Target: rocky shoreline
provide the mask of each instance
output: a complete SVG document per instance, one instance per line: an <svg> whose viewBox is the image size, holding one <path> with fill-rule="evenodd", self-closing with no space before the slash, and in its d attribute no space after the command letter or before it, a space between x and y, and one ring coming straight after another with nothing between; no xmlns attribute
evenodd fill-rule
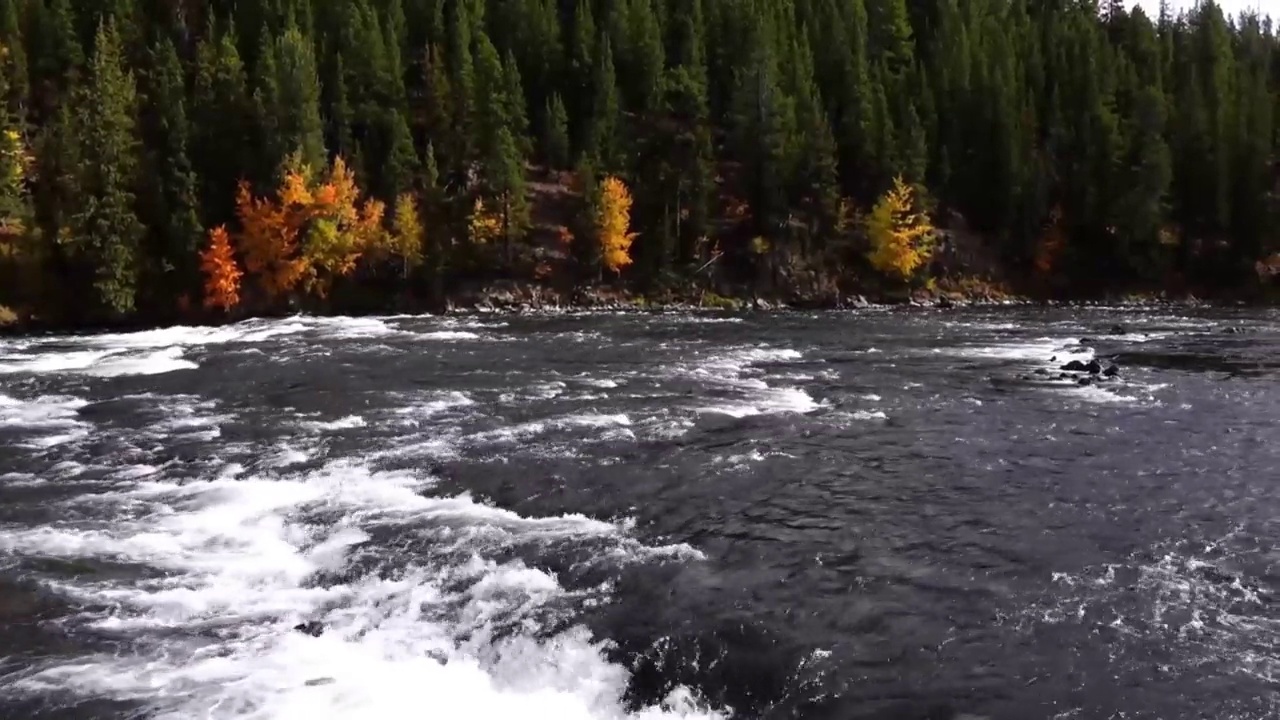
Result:
<svg viewBox="0 0 1280 720"><path fill-rule="evenodd" d="M128 317L98 322L69 322L36 318L19 318L0 326L0 337L62 333L76 334L103 331L140 331L176 325L215 326L261 317L274 317L298 314L365 316L392 313L450 316L487 315L563 315L605 313L645 313L850 311L901 308L944 310L971 308L1031 307L1070 307L1189 308L1217 304L1192 297L1174 299L1154 296L1131 296L1091 300L1055 300L1003 294L965 294L953 292L924 292L823 297L722 296L711 292L655 297L595 286L566 293L545 286L513 283L450 294L442 305L410 301L386 307L356 309L344 307L314 308L292 308L287 312L219 316L203 315L163 318Z"/></svg>

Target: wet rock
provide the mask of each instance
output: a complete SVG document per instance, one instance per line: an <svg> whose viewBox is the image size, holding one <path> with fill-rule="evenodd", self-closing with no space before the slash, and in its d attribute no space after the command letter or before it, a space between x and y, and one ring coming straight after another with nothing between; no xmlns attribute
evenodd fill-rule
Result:
<svg viewBox="0 0 1280 720"><path fill-rule="evenodd" d="M1097 375L1103 373L1103 368L1101 364L1098 360L1094 359L1084 366L1085 371L1093 375Z"/></svg>
<svg viewBox="0 0 1280 720"><path fill-rule="evenodd" d="M324 632L325 628L322 622L316 621L308 621L295 626L293 630L315 637L320 637Z"/></svg>
<svg viewBox="0 0 1280 720"><path fill-rule="evenodd" d="M1121 371L1117 364L1111 364L1103 371L1103 375L1108 378L1113 378L1119 376Z"/></svg>
<svg viewBox="0 0 1280 720"><path fill-rule="evenodd" d="M1093 385L1096 381L1095 377L1089 376L1078 378L1077 384L1081 386L1089 386Z"/></svg>
<svg viewBox="0 0 1280 720"><path fill-rule="evenodd" d="M309 687L314 687L332 684L337 681L331 677L322 677L306 680L305 685Z"/></svg>
<svg viewBox="0 0 1280 720"><path fill-rule="evenodd" d="M1078 340L1081 345L1089 345L1094 342L1092 338L1088 337L1083 337Z"/></svg>
<svg viewBox="0 0 1280 720"><path fill-rule="evenodd" d="M1062 370L1070 372L1083 372L1087 370L1087 366L1079 360L1073 360L1061 367Z"/></svg>
<svg viewBox="0 0 1280 720"><path fill-rule="evenodd" d="M1127 335L1127 329L1123 325L1117 324L1111 327L1110 332L1111 335Z"/></svg>
<svg viewBox="0 0 1280 720"><path fill-rule="evenodd" d="M1036 375L1044 376L1049 374L1049 370L1043 368L1039 368L1034 371Z"/></svg>
<svg viewBox="0 0 1280 720"><path fill-rule="evenodd" d="M1057 377L1058 380L1068 380L1073 379L1072 376L1065 373L1060 373Z"/></svg>
<svg viewBox="0 0 1280 720"><path fill-rule="evenodd" d="M1240 334L1244 331L1240 328L1235 326L1229 326L1223 329L1224 334Z"/></svg>

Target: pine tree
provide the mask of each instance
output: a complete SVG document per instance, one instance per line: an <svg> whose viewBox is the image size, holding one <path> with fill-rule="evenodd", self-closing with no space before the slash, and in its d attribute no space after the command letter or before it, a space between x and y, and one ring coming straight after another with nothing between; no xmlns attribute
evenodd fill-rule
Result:
<svg viewBox="0 0 1280 720"><path fill-rule="evenodd" d="M193 157L201 186L200 191L204 225L213 226L229 223L234 217L234 195L237 184L251 165L249 156L254 134L254 107L248 92L245 72L236 43L234 31L229 30L219 37L205 39L198 48L193 117L208 119L195 124Z"/></svg>
<svg viewBox="0 0 1280 720"><path fill-rule="evenodd" d="M138 148L136 120L137 98L134 80L123 64L121 41L113 25L109 22L99 28L94 44L95 52L89 66L88 83L79 104L78 130L83 141L79 183L84 205L73 217L70 244L73 253L92 268L97 303L106 311L119 314L134 311L139 271L139 247L144 229L135 212Z"/></svg>
<svg viewBox="0 0 1280 720"><path fill-rule="evenodd" d="M381 173L382 182L378 195L382 198L389 198L393 202L402 195L408 193L413 189L414 179L418 173L420 161L415 148L411 131L403 115L394 110L389 110L386 123L390 128L390 144L386 160Z"/></svg>
<svg viewBox="0 0 1280 720"><path fill-rule="evenodd" d="M4 91L0 98L0 102L4 102L11 116L19 122L25 122L27 110L30 100L30 75L19 7L20 2L4 2L0 10L0 71L4 76Z"/></svg>
<svg viewBox="0 0 1280 720"><path fill-rule="evenodd" d="M190 128L182 67L175 47L169 38L161 36L150 51L149 71L144 78L144 97L141 124L145 144L148 221L153 241L149 256L161 274L151 291L166 301L173 301L187 293L197 283L198 275L195 263L199 240L203 232L199 217L198 185L190 157Z"/></svg>
<svg viewBox="0 0 1280 720"><path fill-rule="evenodd" d="M615 166L617 162L620 107L613 56L610 44L606 38L600 44L593 77L592 95L593 101L588 128L586 151L598 168L607 169Z"/></svg>
<svg viewBox="0 0 1280 720"><path fill-rule="evenodd" d="M547 103L544 113L543 125L545 129L543 137L542 152L544 161L553 169L562 170L568 169L570 162L570 145L567 112L565 107L558 94L553 94Z"/></svg>
<svg viewBox="0 0 1280 720"><path fill-rule="evenodd" d="M274 85L276 95L267 100L274 119L275 139L270 145L287 154L298 153L303 163L316 170L326 165L327 153L324 142L324 125L320 112L321 90L314 53L314 45L295 27L288 27L275 44L274 53L277 76Z"/></svg>

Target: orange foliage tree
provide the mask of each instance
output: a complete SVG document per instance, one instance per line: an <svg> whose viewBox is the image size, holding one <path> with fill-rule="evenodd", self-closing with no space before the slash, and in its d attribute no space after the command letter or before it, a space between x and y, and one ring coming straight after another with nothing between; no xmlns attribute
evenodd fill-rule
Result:
<svg viewBox="0 0 1280 720"><path fill-rule="evenodd" d="M269 302L276 302L300 286L317 297L326 297L335 278L350 275L365 250L381 241L384 204L371 198L359 204L359 191L353 175L341 158L336 158L321 183L309 180L309 171L304 167L291 168L285 174L274 198L253 198L247 183L241 182L237 197L237 210L242 230L238 240L247 271L256 279Z"/></svg>
<svg viewBox="0 0 1280 720"><path fill-rule="evenodd" d="M201 253L201 266L205 279L205 307L210 309L218 308L228 312L238 304L242 272L235 260L229 236L224 226L220 226L210 230L208 247Z"/></svg>
<svg viewBox="0 0 1280 720"><path fill-rule="evenodd" d="M615 273L633 263L629 251L636 234L629 232L632 199L626 184L614 176L608 176L601 182L595 206L595 227L601 254L602 266Z"/></svg>
<svg viewBox="0 0 1280 720"><path fill-rule="evenodd" d="M1034 271L1042 279L1050 277L1055 271L1066 248L1066 234L1063 224L1062 212L1060 208L1055 206L1051 212L1049 220L1041 237L1036 244L1033 262Z"/></svg>

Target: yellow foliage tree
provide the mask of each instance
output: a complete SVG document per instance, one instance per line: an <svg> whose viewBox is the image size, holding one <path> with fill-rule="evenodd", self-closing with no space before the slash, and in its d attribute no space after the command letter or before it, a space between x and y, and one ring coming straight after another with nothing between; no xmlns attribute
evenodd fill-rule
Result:
<svg viewBox="0 0 1280 720"><path fill-rule="evenodd" d="M335 278L351 275L364 251L380 244L383 231L381 223L386 208L382 202L372 198L358 205L359 191L352 173L340 157L334 160L325 182L311 193L312 201L309 211L309 225L303 252L307 268L305 279L307 290L320 297L326 297Z"/></svg>
<svg viewBox="0 0 1280 720"><path fill-rule="evenodd" d="M392 220L392 232L388 235L387 249L389 254L402 262L403 276L407 278L411 271L421 265L424 259L423 248L424 232L417 201L412 194L404 193L397 197Z"/></svg>
<svg viewBox="0 0 1280 720"><path fill-rule="evenodd" d="M894 186L879 199L873 208L867 221L868 231L872 248L868 256L872 266L884 274L906 280L931 257L935 245L934 228L926 215L916 209L915 191L900 176L894 179Z"/></svg>
<svg viewBox="0 0 1280 720"><path fill-rule="evenodd" d="M488 209L481 198L476 198L469 223L469 234L471 242L477 245L486 245L503 236L504 221L501 213L497 210Z"/></svg>
<svg viewBox="0 0 1280 720"><path fill-rule="evenodd" d="M635 234L629 231L632 198L624 182L613 176L608 176L599 185L599 193L595 206L595 227L601 253L602 266L616 273L633 262L629 253Z"/></svg>

